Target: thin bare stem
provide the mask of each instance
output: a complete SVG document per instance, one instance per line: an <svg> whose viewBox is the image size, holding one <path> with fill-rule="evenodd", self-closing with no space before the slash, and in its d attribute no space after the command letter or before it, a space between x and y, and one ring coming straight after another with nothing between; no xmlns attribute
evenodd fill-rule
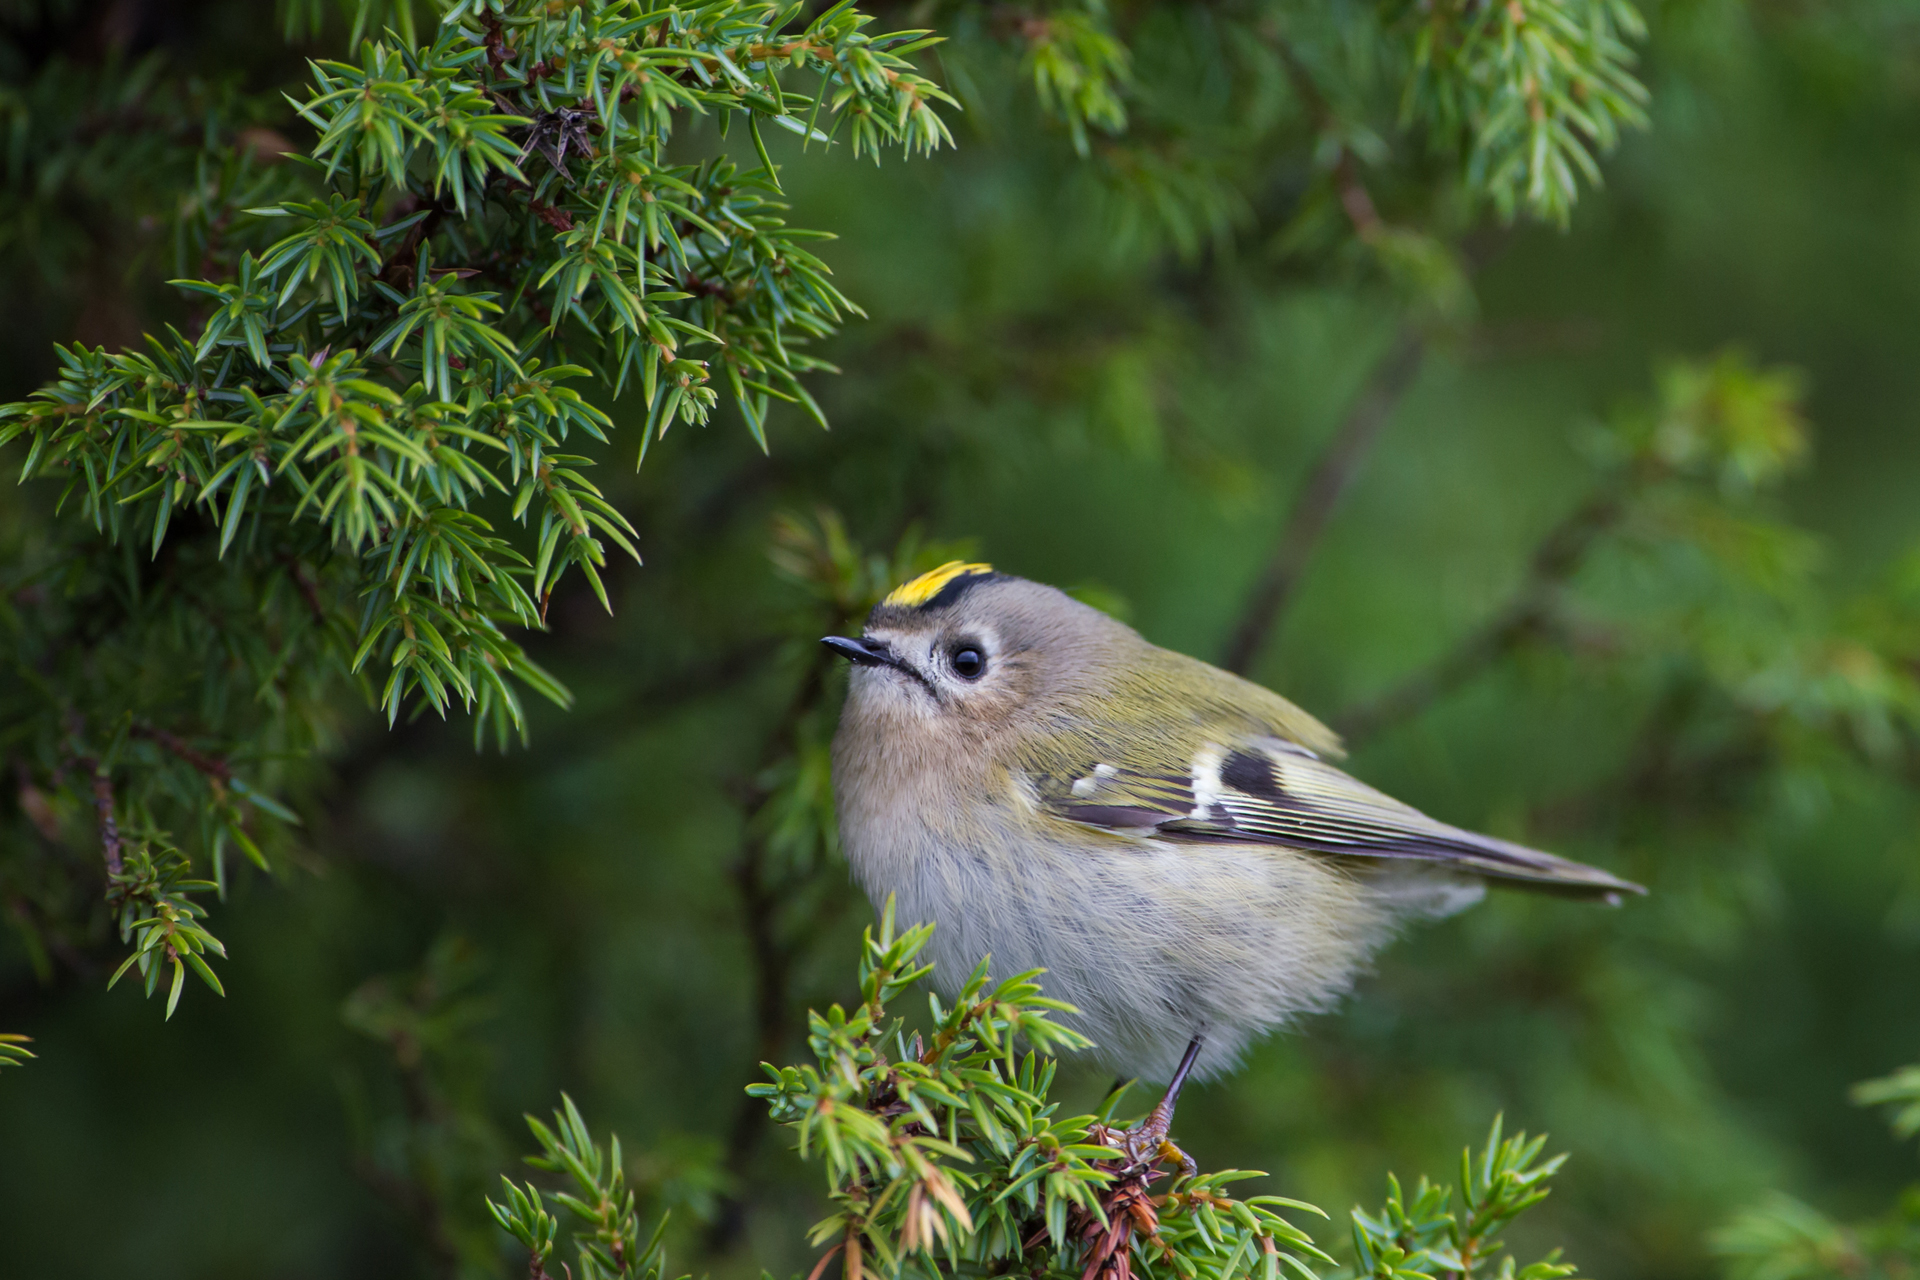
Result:
<svg viewBox="0 0 1920 1280"><path fill-rule="evenodd" d="M152 741L220 784L231 782L231 770L225 760L202 752L171 732L154 726L137 723L130 728L131 735Z"/></svg>
<svg viewBox="0 0 1920 1280"><path fill-rule="evenodd" d="M1316 128L1325 137L1335 142L1337 148L1332 173L1337 196L1358 237L1364 241L1373 240L1384 228L1385 224L1360 174L1351 149L1339 141L1338 117L1328 97L1292 46L1280 33L1277 25L1269 24L1263 30L1264 37L1280 58L1293 85L1307 107Z"/></svg>
<svg viewBox="0 0 1920 1280"><path fill-rule="evenodd" d="M1578 570L1598 539L1617 524L1625 509L1625 495L1610 491L1593 496L1548 532L1536 548L1527 575L1506 605L1491 619L1436 662L1376 698L1364 701L1335 720L1335 727L1353 744L1419 714L1441 697L1467 682L1528 640L1546 631L1553 621L1558 593Z"/></svg>
<svg viewBox="0 0 1920 1280"><path fill-rule="evenodd" d="M739 894L753 976L755 1044L757 1061L777 1061L791 1032L789 979L794 959L809 935L783 938L778 918L781 905L790 899L794 887L775 873L766 836L755 831L756 820L774 793L756 784L747 799L747 824L750 832L732 874ZM815 651L794 694L766 741L760 772L794 752L802 723L824 696L829 659ZM737 1181L745 1177L767 1125L765 1104L758 1099L742 1097L729 1131L722 1165ZM741 1239L746 1226L747 1199L737 1191L723 1200L709 1233L708 1246L716 1252L725 1252Z"/></svg>
<svg viewBox="0 0 1920 1280"><path fill-rule="evenodd" d="M1234 673L1247 674L1277 628L1296 587L1333 516L1396 407L1417 378L1425 352L1425 342L1411 326L1402 329L1307 475L1277 542L1242 611L1220 664Z"/></svg>
<svg viewBox="0 0 1920 1280"><path fill-rule="evenodd" d="M91 758L82 757L75 762L90 776L92 796L104 859L110 878L119 876L123 871L122 842L114 812L114 794L110 774Z"/></svg>

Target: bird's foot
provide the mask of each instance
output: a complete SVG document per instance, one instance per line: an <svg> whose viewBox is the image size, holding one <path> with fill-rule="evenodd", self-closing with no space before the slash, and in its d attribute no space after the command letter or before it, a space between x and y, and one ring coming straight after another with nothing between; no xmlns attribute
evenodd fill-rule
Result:
<svg viewBox="0 0 1920 1280"><path fill-rule="evenodd" d="M1127 1243L1136 1230L1150 1239L1157 1239L1158 1217L1147 1187L1161 1176L1161 1165L1177 1161L1185 1178L1198 1176L1197 1163L1170 1140L1170 1129L1178 1097L1198 1055L1203 1039L1194 1037L1162 1099L1140 1124L1124 1131L1097 1124L1089 1135L1097 1142L1121 1152L1120 1159L1103 1163L1114 1175L1101 1200L1104 1222L1088 1216L1081 1230L1088 1247L1082 1280L1132 1280Z"/></svg>
<svg viewBox="0 0 1920 1280"><path fill-rule="evenodd" d="M1143 1173L1165 1163L1177 1161L1186 1177L1197 1176L1198 1168L1194 1160L1170 1140L1170 1129L1180 1093L1194 1065L1203 1043L1203 1037L1196 1035L1190 1043L1161 1100L1140 1124L1123 1131L1101 1126L1098 1139L1122 1152L1123 1162L1119 1171L1123 1176Z"/></svg>
<svg viewBox="0 0 1920 1280"><path fill-rule="evenodd" d="M1198 1176L1198 1166L1192 1157L1170 1140L1162 1136L1156 1137L1146 1125L1119 1134L1119 1145L1126 1154L1128 1167L1143 1171L1168 1163L1178 1163L1183 1176L1190 1178Z"/></svg>

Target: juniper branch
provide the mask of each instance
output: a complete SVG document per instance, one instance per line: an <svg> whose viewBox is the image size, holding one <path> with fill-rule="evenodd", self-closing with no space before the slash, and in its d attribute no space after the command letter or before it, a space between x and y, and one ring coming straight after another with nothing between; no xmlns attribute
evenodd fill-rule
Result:
<svg viewBox="0 0 1920 1280"><path fill-rule="evenodd" d="M1246 675L1278 626L1294 591L1333 516L1397 406L1416 379L1425 353L1425 342L1412 327L1403 327L1373 371L1344 419L1318 455L1300 487L1277 542L1246 601L1222 657L1223 668Z"/></svg>

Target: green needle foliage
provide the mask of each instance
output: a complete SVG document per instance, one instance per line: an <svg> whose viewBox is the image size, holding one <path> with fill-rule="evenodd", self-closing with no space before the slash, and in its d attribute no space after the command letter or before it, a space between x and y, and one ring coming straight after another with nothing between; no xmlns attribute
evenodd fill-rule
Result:
<svg viewBox="0 0 1920 1280"><path fill-rule="evenodd" d="M860 313L813 250L824 234L790 224L776 145L791 164L840 146L856 157L933 152L954 142L943 111L960 105L918 67L941 38L923 29L878 34L852 3L536 4L528 0L445 0L434 5L350 3L347 56L310 60L306 85L282 95L168 76L158 60L94 79L59 65L0 99L10 117L7 233L78 265L83 250L44 215L59 199L102 202L167 230L177 302L172 319L126 349L61 344L55 380L0 411L0 437L58 514L20 530L0 572L0 616L20 678L0 694L0 730L45 848L5 853L35 952L97 933L100 909L117 911L149 990L166 973L172 1010L186 969L218 988L205 956L223 954L188 897L204 882L225 893L230 851L264 868L287 843L310 760L338 744L348 692L385 714L469 712L477 741L525 738L527 691L566 706L571 694L522 647L573 570L606 608L609 556L639 561L637 526L589 476L623 429L639 459L678 423L705 424L724 395L763 451L776 405L827 424L806 377L832 368L808 349ZM1300 9L1232 5L1212 15L1060 3L1018 13L963 3L928 14L968 38L953 74L975 86L983 58L1015 56L1039 103L1110 190L1123 222L1188 252L1242 233L1272 166L1307 166L1307 194L1274 233L1287 254L1331 249L1322 214L1335 208L1386 277L1457 311L1460 273L1449 244L1467 226L1433 203L1447 190L1558 222L1645 96L1629 69L1640 20L1625 1L1533 0L1495 7ZM1174 91L1202 50L1234 50L1225 98ZM113 888L104 899L76 891L89 825ZM1224 149L1194 148L1199 110L1236 118ZM328 30L324 5L282 5L289 37ZM97 101L98 119L66 119L75 96Z"/></svg>
<svg viewBox="0 0 1920 1280"><path fill-rule="evenodd" d="M1547 1139L1519 1134L1504 1139L1498 1116L1477 1161L1471 1151L1462 1152L1459 1193L1421 1178L1411 1198L1406 1197L1397 1178L1390 1174L1388 1198L1379 1214L1352 1211L1356 1273L1380 1280L1429 1280L1436 1275L1467 1277L1487 1273L1508 1280L1555 1280L1575 1274L1577 1268L1559 1261L1559 1249L1533 1263L1518 1267L1496 1236L1516 1217L1548 1197L1548 1181L1566 1161L1566 1155L1538 1159Z"/></svg>
<svg viewBox="0 0 1920 1280"><path fill-rule="evenodd" d="M535 1280L545 1280L559 1241L560 1220L546 1208L548 1198L568 1212L575 1262L564 1273L585 1280L659 1280L666 1270L662 1239L667 1222L664 1217L643 1242L634 1193L626 1185L621 1143L616 1134L606 1148L596 1144L572 1099L564 1095L550 1127L530 1115L525 1119L543 1153L526 1159L533 1168L564 1175L570 1189L545 1193L531 1182L518 1185L502 1175L506 1205L486 1202L493 1219L531 1253L527 1274Z"/></svg>
<svg viewBox="0 0 1920 1280"><path fill-rule="evenodd" d="M1896 1137L1903 1140L1920 1134L1920 1063L1903 1068L1888 1077L1858 1083L1851 1092L1852 1101L1864 1106L1884 1106L1890 1109L1890 1126Z"/></svg>
<svg viewBox="0 0 1920 1280"><path fill-rule="evenodd" d="M1503 218L1522 210L1565 225L1582 183L1601 181L1596 156L1612 149L1623 127L1644 127L1647 91L1632 75L1632 44L1645 37L1645 22L1634 6L1621 0L1591 0L1575 5L1510 0L1501 4L1450 4L1408 6L1401 19L1414 31L1412 55L1417 71L1403 98L1402 120L1431 119L1436 142L1451 138L1467 153L1469 183L1489 198Z"/></svg>
<svg viewBox="0 0 1920 1280"><path fill-rule="evenodd" d="M137 970L150 997L164 978L169 982L165 1016L170 1020L176 1010L188 967L217 995L225 992L204 957L209 954L225 957L225 946L198 923L208 914L187 895L219 888L214 882L187 879L188 860L176 850L165 850L157 861L150 846L134 847L126 856L123 868L113 875L108 902L120 904L120 941L132 944L132 951L108 981L109 988L130 970Z"/></svg>
<svg viewBox="0 0 1920 1280"><path fill-rule="evenodd" d="M1713 1234L1710 1244L1722 1259L1729 1280L1899 1280L1920 1269L1920 1181L1902 1191L1893 1206L1874 1219L1845 1225L1797 1198L1778 1192L1742 1212ZM1920 1132L1920 1065L1910 1065L1888 1077L1856 1084L1851 1096L1858 1105L1890 1106L1893 1134L1902 1140Z"/></svg>
<svg viewBox="0 0 1920 1280"><path fill-rule="evenodd" d="M1181 1173L1158 1195L1146 1190L1160 1175L1124 1161L1112 1112L1124 1089L1108 1099L1106 1114L1063 1117L1050 1097L1058 1064L1054 1052L1088 1047L1084 1038L1050 1020L1064 1006L1043 996L1034 973L994 982L983 963L950 1006L929 993L925 1027L914 1031L888 1007L931 972L919 959L933 927L896 931L890 903L878 930L864 933L859 971L860 1006L810 1014L811 1065L765 1068L771 1081L747 1088L792 1135L800 1157L823 1166L833 1211L810 1232L813 1244L831 1244L812 1269L817 1278L837 1259L848 1279L1023 1274L1038 1277L1179 1277L1183 1280L1372 1277L1376 1280L1433 1280L1438 1276L1557 1280L1575 1273L1554 1254L1519 1269L1496 1238L1515 1218L1543 1200L1566 1156L1540 1160L1545 1138L1505 1137L1497 1119L1479 1157L1463 1152L1461 1196L1422 1177L1410 1202L1390 1174L1388 1200L1377 1213L1352 1211L1354 1258L1342 1265L1280 1211L1327 1215L1311 1204L1270 1194L1236 1198L1224 1189L1261 1172ZM551 1127L527 1117L542 1153L527 1162L566 1177L567 1191L502 1180L506 1203L487 1202L494 1220L530 1253L530 1275L545 1275L558 1246L562 1219L547 1208L549 1198L567 1211L582 1274L592 1280L662 1275L664 1219L643 1246L634 1194L623 1182L620 1141L598 1147L571 1099L564 1097Z"/></svg>
<svg viewBox="0 0 1920 1280"><path fill-rule="evenodd" d="M0 1067L21 1065L25 1061L36 1056L24 1046L32 1041L30 1037L14 1033L0 1033Z"/></svg>
<svg viewBox="0 0 1920 1280"><path fill-rule="evenodd" d="M1910 112L1911 14L1881 3L1656 7L1578 0L688 4L595 0L0 1L0 275L10 291L0 449L25 477L0 500L0 917L6 924L0 1039L0 1099L35 1158L9 1165L20 1267L181 1274L664 1276L661 1243L723 1279L786 1273L1396 1277L1563 1276L1502 1250L1513 1213L1602 1270L1680 1278L1708 1266L1701 1232L1787 1168L1864 1180L1875 1152L1792 1132L1791 1081L1891 1059L1875 979L1920 915L1884 865L1910 856L1920 724L1920 582L1893 426L1914 398L1887 356L1914 304L1885 249L1913 219L1888 193ZM1157 1178L1117 1165L1117 1101L1090 1102L1035 977L975 975L954 1007L911 996L912 933L857 939L865 910L837 857L828 748L842 685L817 636L848 631L892 584L956 554L1059 582L1176 647L1233 660L1340 724L1360 774L1440 815L1616 868L1656 891L1619 914L1507 899L1404 942L1341 1015L1260 1047L1231 1085L1188 1095L1180 1138L1321 1203L1372 1205L1316 1246L1296 1202L1253 1194L1238 1172ZM1849 1226L1811 1210L1774 1213L1755 1276L1901 1274L1912 1215ZM1572 1142L1581 1177L1538 1206L1555 1160L1497 1129L1447 1189L1379 1175L1500 1109ZM507 1118L566 1087L531 1174L493 1196ZM79 1150L143 1167L163 1126L169 1165L103 1216ZM1802 1001L1850 1028L1763 1072L1765 1027L1807 1027ZM279 1175L223 1199L236 1152ZM642 1142L595 1142L571 1098ZM465 740L517 745L539 724L539 751L475 758ZM867 966L858 1001L838 987L858 944ZM806 1057L747 1096L751 1066ZM1868 1093L1911 1112L1906 1084Z"/></svg>
<svg viewBox="0 0 1920 1280"><path fill-rule="evenodd" d="M1049 1020L1063 1005L1043 996L1035 973L992 980L983 961L950 1006L930 994L926 1027L912 1032L887 1006L932 969L916 960L932 934L932 925L896 932L890 903L877 935L865 932L859 974L862 1003L850 1013L837 1005L809 1017L810 1066L766 1067L772 1082L750 1086L749 1095L767 1100L773 1120L793 1131L800 1155L824 1165L833 1212L811 1228L813 1244L831 1243L849 1278L1004 1273L1066 1278L1100 1270L1108 1257L1124 1276L1129 1262L1142 1274L1218 1280L1257 1274L1271 1280L1282 1263L1312 1280L1305 1258L1332 1261L1277 1210L1319 1209L1272 1195L1236 1200L1221 1188L1257 1174L1229 1171L1180 1181L1159 1199L1112 1199L1123 1164L1109 1115L1064 1117L1048 1098L1057 1067L1052 1051L1085 1047L1084 1038Z"/></svg>
<svg viewBox="0 0 1920 1280"><path fill-rule="evenodd" d="M512 639L512 628L539 628L557 581L577 566L602 602L608 551L639 559L633 527L588 478L580 442L608 443L611 421L574 384L636 389L646 404L637 455L678 421L705 422L723 386L763 447L771 403L794 403L825 424L800 375L827 367L804 351L854 310L807 247L819 234L789 226L761 121L826 147L842 137L856 155L933 150L950 139L933 106L945 98L906 58L931 40L923 31L875 37L858 11L725 2L692 7L452 5L423 46L362 40L356 61L315 61L308 95L290 100L317 135L307 157L264 168L233 152L195 213L206 277L179 279L198 332L169 327L133 352L62 346L60 378L26 401L0 407L0 443L24 446L21 478L55 481L64 519L9 559L1 611L23 679L5 695L4 736L35 788L91 807L136 963L150 990L167 970L171 1014L186 966L218 990L204 955L223 953L184 894L224 884L228 847L264 865L259 826L293 821L274 792L283 764L326 744L336 686L358 683L394 722L410 704L442 714L459 705L502 743L525 728L522 688L564 704L569 694ZM745 169L722 153L688 164L668 154L676 122L696 116L743 117L759 163ZM182 879L194 854L212 866L212 883ZM48 799L46 830L58 838L67 824ZM119 829L138 865L122 874ZM198 829L180 853L168 832Z"/></svg>
<svg viewBox="0 0 1920 1280"><path fill-rule="evenodd" d="M221 558L240 538L256 558L276 532L297 540L292 558L342 556L356 561L363 608L348 669L386 668L378 699L391 720L416 693L438 712L458 700L503 734L523 722L512 680L563 696L504 634L500 624L535 625L556 580L575 565L597 586L608 545L636 557L631 526L581 473L590 460L563 450L576 433L604 443L609 420L566 383L586 377L645 388L648 441L681 420L704 421L715 400L710 366L682 346L712 346L744 416L760 439L770 398L812 404L797 376L818 366L799 349L834 326L848 306L780 215L773 162L743 173L728 161L668 164L674 110L763 118L824 142L845 125L855 151L935 148L947 135L930 105L941 96L900 57L925 43L921 32L874 40L860 33L867 20L843 5L784 35L801 9L719 4L681 11L622 4L566 17L518 16L491 5L456 6L422 50L364 41L358 63L315 63L313 95L297 107L319 134L310 164L287 165L274 202L225 210L232 279L173 282L207 302L197 339L171 331L139 355L63 348L61 379L29 401L5 407L0 441L27 440L23 475L55 477L95 532L160 551L175 513L195 509L218 528ZM532 526L532 556L521 555L472 506L492 493L510 497L513 521ZM814 95L787 94L777 77L784 68L817 73Z"/></svg>

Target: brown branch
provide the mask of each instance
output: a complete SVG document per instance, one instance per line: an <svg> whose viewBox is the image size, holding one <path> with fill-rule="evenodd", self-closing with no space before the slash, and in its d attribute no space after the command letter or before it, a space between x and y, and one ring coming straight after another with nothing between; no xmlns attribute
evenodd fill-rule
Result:
<svg viewBox="0 0 1920 1280"><path fill-rule="evenodd" d="M114 812L114 796L110 774L92 757L76 757L74 763L91 778L91 789L103 854L110 880L123 872L122 842Z"/></svg>
<svg viewBox="0 0 1920 1280"><path fill-rule="evenodd" d="M114 812L114 797L110 773L102 768L95 757L82 754L76 749L85 736L86 727L84 719L77 710L70 707L64 713L65 725L71 744L64 753L66 763L90 779L99 836L110 882L123 872L122 842Z"/></svg>
<svg viewBox="0 0 1920 1280"><path fill-rule="evenodd" d="M545 203L533 195L529 189L527 198L531 211L544 222L555 229L563 232L572 230L574 225L571 214L565 209Z"/></svg>
<svg viewBox="0 0 1920 1280"><path fill-rule="evenodd" d="M428 214L408 230L387 260L375 273L377 278L397 289L410 288L416 268L419 250L450 211L437 199L429 208Z"/></svg>
<svg viewBox="0 0 1920 1280"><path fill-rule="evenodd" d="M364 1133L358 1134L352 1168L356 1175L408 1218L427 1254L431 1273L443 1280L454 1280L460 1274L460 1253L452 1231L444 1198L437 1187L429 1154L432 1133L447 1129L454 1114L435 1075L419 1030L435 1016L443 989L437 985L431 968L425 967L403 985L385 978L369 979L351 999L366 991L393 998L413 1015L382 1025L349 1024L383 1044L390 1053L399 1086L402 1123L398 1170L382 1167Z"/></svg>
<svg viewBox="0 0 1920 1280"><path fill-rule="evenodd" d="M1493 618L1430 667L1383 694L1363 702L1336 719L1335 726L1351 744L1416 715L1529 640L1547 632L1552 625L1559 591L1580 567L1599 537L1616 526L1625 510L1626 494L1614 489L1594 496L1555 526L1536 547L1526 578L1507 604Z"/></svg>
<svg viewBox="0 0 1920 1280"><path fill-rule="evenodd" d="M1227 670L1246 675L1273 633L1327 526L1395 408L1417 378L1425 353L1425 341L1411 325L1404 325L1308 475L1274 549L1242 611L1221 661ZM1373 243L1386 228L1350 148L1338 143L1331 174L1338 200L1360 240ZM1321 135L1337 139L1338 116L1327 96L1275 24L1266 24L1260 33L1275 51Z"/></svg>
<svg viewBox="0 0 1920 1280"><path fill-rule="evenodd" d="M1685 762L1678 756L1682 731L1702 700L1704 689L1698 679L1683 677L1670 682L1645 717L1620 771L1583 790L1531 808L1527 818L1527 830L1549 835L1591 828L1610 809L1625 814L1634 808L1666 805L1683 795L1696 801L1708 788L1706 779L1729 764L1747 765L1754 749L1748 730L1738 732L1701 758Z"/></svg>
<svg viewBox="0 0 1920 1280"><path fill-rule="evenodd" d="M154 742L223 786L231 782L232 776L230 767L224 759L203 753L169 731L150 725L136 723L130 729L131 735Z"/></svg>
<svg viewBox="0 0 1920 1280"><path fill-rule="evenodd" d="M1356 233L1362 241L1372 241L1385 227L1368 190L1360 176L1351 151L1343 147L1333 169L1336 190L1343 208L1353 225Z"/></svg>
<svg viewBox="0 0 1920 1280"><path fill-rule="evenodd" d="M1363 240L1373 240L1385 226L1361 177L1352 152L1344 143L1337 143L1336 157L1332 170L1336 194L1356 233ZM1260 28L1262 36L1276 52L1320 133L1330 136L1335 135L1338 115L1310 71L1280 32L1277 24L1269 23Z"/></svg>
<svg viewBox="0 0 1920 1280"><path fill-rule="evenodd" d="M1306 477L1279 539L1249 597L1222 657L1222 667L1246 675L1277 627L1297 585L1331 519L1397 405L1417 378L1424 356L1425 342L1410 326L1402 329Z"/></svg>
<svg viewBox="0 0 1920 1280"><path fill-rule="evenodd" d="M494 79L499 79L504 65L518 53L506 47L504 29L499 17L483 8L480 14L480 19L485 30L484 45L489 65Z"/></svg>
<svg viewBox="0 0 1920 1280"><path fill-rule="evenodd" d="M756 1061L775 1061L784 1049L791 1031L789 977L800 939L779 937L777 916L780 906L791 898L793 886L778 882L770 865L768 841L752 829L774 792L756 784L747 797L747 822L750 834L732 873L740 898L753 975ZM802 723L824 694L828 660L816 647L798 688L767 740L759 773L791 753ZM757 1150L767 1124L765 1103L759 1099L742 1097L729 1130L721 1167L739 1184ZM708 1235L708 1246L715 1252L727 1252L745 1234L747 1202L737 1191L723 1199Z"/></svg>
<svg viewBox="0 0 1920 1280"><path fill-rule="evenodd" d="M281 558L287 568L291 579L307 604L316 625L324 627L326 620L326 613L314 581L308 576L299 560L290 554L283 554Z"/></svg>
<svg viewBox="0 0 1920 1280"><path fill-rule="evenodd" d="M10 759L17 787L17 805L45 841L55 845L61 844L61 835L58 817L45 794L39 788L24 762L16 757Z"/></svg>
<svg viewBox="0 0 1920 1280"><path fill-rule="evenodd" d="M749 835L734 871L753 968L756 1062L777 1061L797 1031L790 980L796 963L845 905L845 894L818 903L807 919L783 929L779 918L783 908L791 905L818 867L783 874L772 858L767 837L753 830L775 794L771 788L755 784L745 795ZM741 1188L769 1124L764 1101L742 1097L729 1130L721 1167L732 1177L736 1189L724 1198L706 1239L710 1251L729 1252L745 1236L748 1202ZM759 775L797 750L805 721L818 710L828 691L827 677L835 662L816 646L792 698L766 740ZM837 613L829 629L840 632L854 619L849 614Z"/></svg>
<svg viewBox="0 0 1920 1280"><path fill-rule="evenodd" d="M426 1250L431 1272L442 1280L451 1280L459 1275L459 1252L448 1230L445 1213L434 1194L414 1178L381 1168L370 1155L360 1154L353 1158L351 1168L356 1177L390 1206L410 1218Z"/></svg>

